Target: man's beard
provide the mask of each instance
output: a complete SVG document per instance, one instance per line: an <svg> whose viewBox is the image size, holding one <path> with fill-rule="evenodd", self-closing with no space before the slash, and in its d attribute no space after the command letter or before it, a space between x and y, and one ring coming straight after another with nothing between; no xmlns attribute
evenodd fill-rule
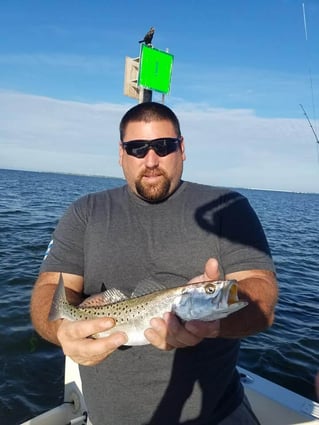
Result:
<svg viewBox="0 0 319 425"><path fill-rule="evenodd" d="M163 200L168 197L171 185L171 183L167 175L164 171L156 169L157 170L147 170L139 175L135 182L135 186L137 194L146 201L154 203L159 202ZM157 183L153 184L144 181L143 176L153 176L151 175L157 176L161 176L161 179Z"/></svg>

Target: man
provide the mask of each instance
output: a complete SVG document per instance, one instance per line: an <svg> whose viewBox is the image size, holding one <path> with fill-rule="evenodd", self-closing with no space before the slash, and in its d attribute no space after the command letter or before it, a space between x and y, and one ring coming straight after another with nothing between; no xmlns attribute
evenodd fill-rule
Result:
<svg viewBox="0 0 319 425"><path fill-rule="evenodd" d="M93 425L199 424L206 425L254 424L258 423L245 398L236 368L240 338L259 332L272 324L277 296L277 285L268 245L258 219L245 198L235 192L187 182L181 180L185 150L178 119L168 107L154 102L138 104L125 114L120 123L119 161L127 182L123 187L85 196L73 204L64 215L54 233L51 249L43 263L32 295L31 310L34 326L45 339L62 346L64 353L80 364L83 391ZM48 322L48 314L60 273L62 271L69 301L77 305L86 296L100 291L102 282L108 287L116 287L129 295L139 283L144 281L176 286L192 280L236 279L239 283L239 297L249 301L248 306L224 319L210 322L193 321L182 323L169 311L162 317L154 317L145 333L150 345L126 348L121 346L127 341L126 334L118 332L106 338L93 339L89 336L114 326L114 321L110 318L73 322L66 320Z"/></svg>

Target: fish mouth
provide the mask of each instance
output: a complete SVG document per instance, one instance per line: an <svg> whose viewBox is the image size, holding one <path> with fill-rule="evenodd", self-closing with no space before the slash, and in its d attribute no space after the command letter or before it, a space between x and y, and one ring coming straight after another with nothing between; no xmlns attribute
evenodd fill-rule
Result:
<svg viewBox="0 0 319 425"><path fill-rule="evenodd" d="M236 283L234 282L233 281L229 289L227 301L228 305L230 305L238 303L239 299L238 298L238 287Z"/></svg>

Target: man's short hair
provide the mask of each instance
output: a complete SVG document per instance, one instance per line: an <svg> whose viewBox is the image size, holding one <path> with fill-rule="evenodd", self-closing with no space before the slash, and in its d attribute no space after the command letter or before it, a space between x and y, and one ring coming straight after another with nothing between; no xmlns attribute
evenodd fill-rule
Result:
<svg viewBox="0 0 319 425"><path fill-rule="evenodd" d="M165 120L171 122L176 132L176 137L181 137L181 133L179 120L175 114L170 108L163 104L155 102L144 102L139 104L138 104L127 111L122 118L120 124L119 128L120 132L120 140L123 141L125 134L126 129L129 122L139 122L143 121L145 122L160 121Z"/></svg>

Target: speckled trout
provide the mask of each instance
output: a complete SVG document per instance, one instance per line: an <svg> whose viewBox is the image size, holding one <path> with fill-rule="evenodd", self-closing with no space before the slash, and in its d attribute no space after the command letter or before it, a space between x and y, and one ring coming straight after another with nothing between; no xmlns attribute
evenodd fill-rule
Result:
<svg viewBox="0 0 319 425"><path fill-rule="evenodd" d="M115 321L115 326L111 329L92 336L96 338L107 336L118 331L126 332L128 339L126 345L132 346L149 344L144 335L144 331L150 327L150 320L155 317L162 317L165 312L174 312L182 321L197 320L210 321L223 318L245 307L248 303L238 299L236 280L214 281L205 281L187 284L178 287L168 288L156 286L156 290L145 294L146 289L139 285L129 298L119 290L114 288L105 291L91 296L86 299L78 306L74 306L68 303L65 292L63 278L61 274L53 300L48 320L55 320L63 318L73 321L90 319L100 317L112 317Z"/></svg>

